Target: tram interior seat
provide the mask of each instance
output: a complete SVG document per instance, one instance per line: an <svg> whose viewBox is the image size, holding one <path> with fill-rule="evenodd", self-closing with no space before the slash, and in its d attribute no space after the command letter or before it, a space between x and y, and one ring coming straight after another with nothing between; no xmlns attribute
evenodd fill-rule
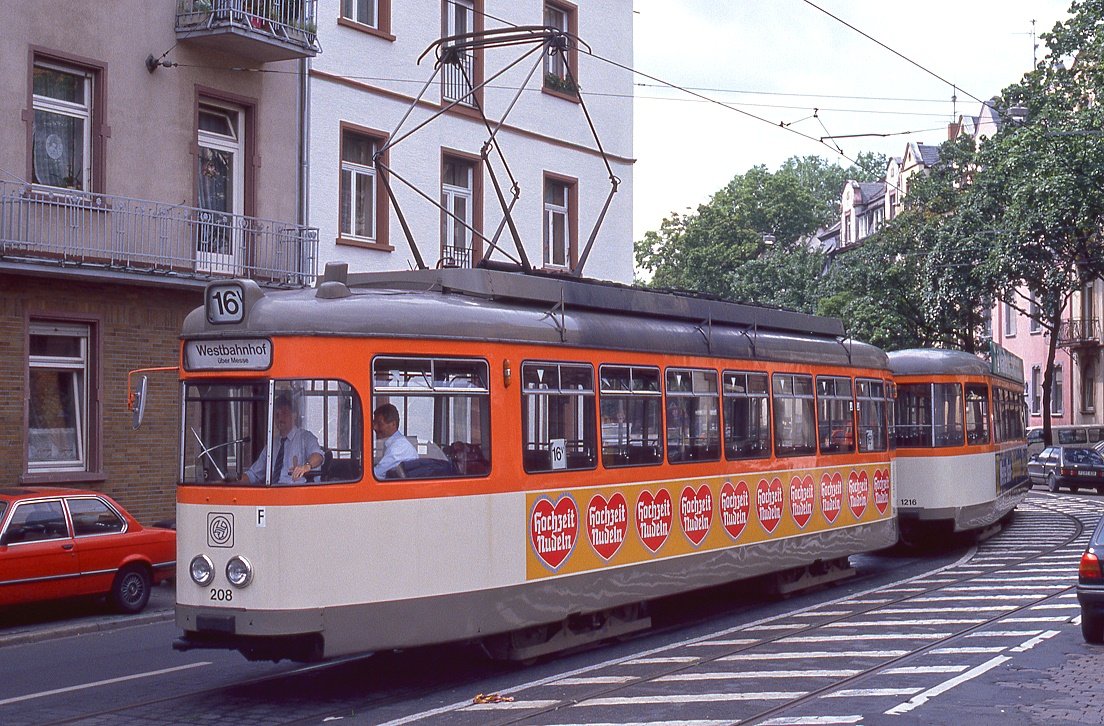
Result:
<svg viewBox="0 0 1104 726"><path fill-rule="evenodd" d="M324 460L322 465L320 478L322 482L354 481L361 479L361 466L358 458L337 458L331 449L324 449ZM317 480L316 478L308 477L312 480Z"/></svg>

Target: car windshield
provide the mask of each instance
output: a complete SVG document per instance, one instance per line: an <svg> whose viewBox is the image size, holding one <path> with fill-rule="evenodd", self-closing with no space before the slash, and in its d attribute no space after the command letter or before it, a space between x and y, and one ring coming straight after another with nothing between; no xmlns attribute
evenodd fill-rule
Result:
<svg viewBox="0 0 1104 726"><path fill-rule="evenodd" d="M1067 449L1065 452L1066 463L1097 466L1104 466L1104 460L1099 453L1091 449L1085 449L1078 448L1074 449Z"/></svg>

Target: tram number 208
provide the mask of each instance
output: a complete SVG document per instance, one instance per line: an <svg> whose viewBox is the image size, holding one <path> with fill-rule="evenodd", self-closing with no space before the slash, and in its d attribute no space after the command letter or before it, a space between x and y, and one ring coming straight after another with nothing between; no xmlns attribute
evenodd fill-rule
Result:
<svg viewBox="0 0 1104 726"><path fill-rule="evenodd" d="M233 591L229 589L212 588L210 591L210 599L213 601L227 602L233 600Z"/></svg>

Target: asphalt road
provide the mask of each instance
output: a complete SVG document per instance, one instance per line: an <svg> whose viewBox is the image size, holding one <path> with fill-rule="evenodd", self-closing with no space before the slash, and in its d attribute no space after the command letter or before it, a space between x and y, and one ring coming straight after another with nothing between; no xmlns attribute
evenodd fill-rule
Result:
<svg viewBox="0 0 1104 726"><path fill-rule="evenodd" d="M806 723L981 724L1104 723L1104 698L1098 685L1103 649L1082 643L1071 587L1086 531L1104 509L1104 497L1033 494L1006 531L978 545L958 543L927 553L891 551L852 558L859 575L848 582L783 600L765 599L736 586L657 603L654 628L640 637L524 666L490 662L472 647L446 646L370 656L317 665L250 663L234 652L172 652L171 588L159 589L145 614L130 618L112 615L93 603L74 615L26 612L0 626L0 724L172 723L210 721L241 723L571 723ZM490 694L489 703L473 704L476 694Z"/></svg>

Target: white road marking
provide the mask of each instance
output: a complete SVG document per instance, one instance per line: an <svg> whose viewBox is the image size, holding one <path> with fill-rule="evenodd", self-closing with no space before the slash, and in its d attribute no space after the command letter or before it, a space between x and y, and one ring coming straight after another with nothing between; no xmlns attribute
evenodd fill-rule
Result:
<svg viewBox="0 0 1104 726"><path fill-rule="evenodd" d="M824 651L791 652L783 653L743 653L726 656L716 660L720 662L727 662L747 660L761 660L819 658L893 658L908 654L907 650L860 651L840 651L836 652Z"/></svg>
<svg viewBox="0 0 1104 726"><path fill-rule="evenodd" d="M141 673L124 676L39 692L0 700L0 706L26 701L58 694L71 692L150 677L187 670L213 664L209 662L197 662L190 664Z"/></svg>
<svg viewBox="0 0 1104 726"><path fill-rule="evenodd" d="M1012 652L1025 652L1048 639L1059 634L1059 631L1050 630L1037 636L1028 640L1016 647L1012 648Z"/></svg>
<svg viewBox="0 0 1104 726"><path fill-rule="evenodd" d="M1002 619L1002 623L1046 623L1067 622L1070 620L1070 616L1045 616L1041 617L1018 617Z"/></svg>
<svg viewBox="0 0 1104 726"><path fill-rule="evenodd" d="M1078 603L1069 603L1067 604L1044 604L1031 606L1028 610L1074 610L1079 608Z"/></svg>
<svg viewBox="0 0 1104 726"><path fill-rule="evenodd" d="M680 664L695 663L701 660L699 657L691 656L673 657L652 657L638 658L621 662L625 665L644 665L667 664Z"/></svg>
<svg viewBox="0 0 1104 726"><path fill-rule="evenodd" d="M937 648L928 652L931 654L943 655L960 654L978 654L999 653L1006 650L1006 646L976 647L967 647L953 647Z"/></svg>
<svg viewBox="0 0 1104 726"><path fill-rule="evenodd" d="M1037 630L1006 630L1004 631L982 631L966 634L965 638L1001 637L1017 637L1037 635L1043 631Z"/></svg>
<svg viewBox="0 0 1104 726"><path fill-rule="evenodd" d="M807 692L796 692L722 693L688 694L670 694L632 697L616 697L598 698L579 702L573 707L588 706L607 706L686 703L702 703L771 700L791 700L805 696Z"/></svg>
<svg viewBox="0 0 1104 726"><path fill-rule="evenodd" d="M825 694L824 698L874 697L897 696L908 696L913 695L924 689L921 688L872 688L868 689L845 689Z"/></svg>
<svg viewBox="0 0 1104 726"><path fill-rule="evenodd" d="M909 602L920 603L936 602L945 603L949 601L982 601L997 600L1006 601L1010 599L1039 599L1047 597L1052 593L1024 593L1020 594L1008 593L999 595L959 595L935 596L919 598L914 598ZM1008 603L1008 607L1019 607L1018 603Z"/></svg>
<svg viewBox="0 0 1104 726"><path fill-rule="evenodd" d="M937 640L943 638L950 637L952 633L915 633L891 632L890 633L874 634L865 633L861 634L828 635L822 636L788 636L776 641L781 644L802 643L815 643L838 642L883 640L895 640L926 639Z"/></svg>
<svg viewBox="0 0 1104 726"><path fill-rule="evenodd" d="M930 666L906 666L887 669L881 672L884 674L891 675L910 675L915 674L920 675L927 674L960 673L967 670L968 666L964 665L932 665Z"/></svg>
<svg viewBox="0 0 1104 726"><path fill-rule="evenodd" d="M997 656L974 668L914 696L908 701L902 703L884 712L887 715L898 715L907 713L923 705L933 698L1004 663L1012 659L1008 656Z"/></svg>
<svg viewBox="0 0 1104 726"><path fill-rule="evenodd" d="M851 677L862 672L857 669L828 669L823 670L807 669L803 670L756 671L711 672L674 674L654 679L658 681L697 681L720 680L749 680L767 678L816 678L820 677L841 678Z"/></svg>
<svg viewBox="0 0 1104 726"><path fill-rule="evenodd" d="M822 627L833 628L858 627L913 626L934 626L958 624L974 624L984 622L985 618L976 618L956 619L952 618L940 619L896 620L888 619L869 621L852 621L826 624Z"/></svg>
<svg viewBox="0 0 1104 726"><path fill-rule="evenodd" d="M940 607L914 608L903 608L891 607L882 609L878 614L924 614L948 612L949 609L955 612L990 612L1017 606L1009 606L1001 604L996 604L987 606L957 606L950 608L946 606Z"/></svg>
<svg viewBox="0 0 1104 726"><path fill-rule="evenodd" d="M505 701L493 703L477 704L472 704L460 710L465 711L475 711L529 709L548 708L561 703L556 700L515 700L513 701Z"/></svg>
<svg viewBox="0 0 1104 726"><path fill-rule="evenodd" d="M607 685L622 684L638 680L638 676L593 676L591 677L582 677L566 678L556 681L554 685Z"/></svg>
<svg viewBox="0 0 1104 726"><path fill-rule="evenodd" d="M854 612L850 610L841 610L837 611L811 611L799 614L797 617L809 618L816 617L832 617L847 616Z"/></svg>
<svg viewBox="0 0 1104 726"><path fill-rule="evenodd" d="M644 722L640 721L632 722L601 722L603 723L592 722L573 724L557 722L548 726L731 726L735 722L731 719L717 720L685 720L673 721L665 719L661 721L652 721Z"/></svg>
<svg viewBox="0 0 1104 726"><path fill-rule="evenodd" d="M778 717L763 722L763 726L848 726L861 723L864 717L860 715L837 716L812 716Z"/></svg>
<svg viewBox="0 0 1104 726"><path fill-rule="evenodd" d="M692 643L687 647L700 647L723 646L740 646L747 645L759 642L759 639L728 639L724 640L712 640Z"/></svg>

